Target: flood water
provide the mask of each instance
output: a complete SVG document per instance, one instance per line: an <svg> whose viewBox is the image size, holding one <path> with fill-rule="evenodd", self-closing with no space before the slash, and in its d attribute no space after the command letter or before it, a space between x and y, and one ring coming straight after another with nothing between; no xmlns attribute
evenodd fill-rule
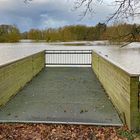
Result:
<svg viewBox="0 0 140 140"><path fill-rule="evenodd" d="M127 46L120 48L119 46L113 45L109 45L102 41L97 41L93 42L75 42L75 44L69 45L69 43L65 43L67 44L66 46L62 43L47 43L43 42L37 43L30 42L10 43L0 43L0 66L1 66L14 61L30 55L45 49L50 50L93 50L99 53L103 56L110 61L123 69L129 73L135 75L140 75L140 43L132 43ZM78 47L77 44L77 43L78 43Z"/></svg>

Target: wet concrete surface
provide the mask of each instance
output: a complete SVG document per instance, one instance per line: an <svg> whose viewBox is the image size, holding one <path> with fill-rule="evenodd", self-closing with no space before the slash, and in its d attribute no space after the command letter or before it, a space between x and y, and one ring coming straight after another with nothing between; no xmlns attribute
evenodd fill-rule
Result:
<svg viewBox="0 0 140 140"><path fill-rule="evenodd" d="M47 67L35 77L31 82L26 85L22 91L21 91L14 97L4 106L0 108L0 122L14 122L37 123L61 123L80 124L101 125L110 125L121 126L122 123L114 107L109 99L100 83L93 72L91 68L81 68L77 67L77 68L70 67L66 68L61 67Z"/></svg>

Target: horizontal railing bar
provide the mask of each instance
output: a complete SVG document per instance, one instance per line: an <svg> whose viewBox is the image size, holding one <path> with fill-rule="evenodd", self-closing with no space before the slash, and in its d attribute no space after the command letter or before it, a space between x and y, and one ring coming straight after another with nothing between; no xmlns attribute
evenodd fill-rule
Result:
<svg viewBox="0 0 140 140"><path fill-rule="evenodd" d="M86 64L82 63L47 63L44 65L91 65L91 63L84 63Z"/></svg>
<svg viewBox="0 0 140 140"><path fill-rule="evenodd" d="M44 50L47 51L91 51L92 53L92 50Z"/></svg>
<svg viewBox="0 0 140 140"><path fill-rule="evenodd" d="M47 52L44 54L92 54L92 52Z"/></svg>

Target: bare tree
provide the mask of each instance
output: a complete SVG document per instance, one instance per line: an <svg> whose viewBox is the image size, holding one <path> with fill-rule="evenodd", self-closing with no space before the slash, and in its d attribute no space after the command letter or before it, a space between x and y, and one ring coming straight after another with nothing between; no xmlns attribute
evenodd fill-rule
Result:
<svg viewBox="0 0 140 140"><path fill-rule="evenodd" d="M31 0L24 0L24 3L27 3L33 1Z"/></svg>
<svg viewBox="0 0 140 140"><path fill-rule="evenodd" d="M113 2L112 6L116 7L116 10L108 17L107 22L109 22L111 20L116 20L124 18L127 19L131 17L131 18L135 18L136 16L140 16L140 0L112 0ZM83 7L85 8L82 15L83 17L87 15L88 13L92 13L96 12L94 10L94 5L93 3L97 2L101 4L105 1L103 0L75 0L75 9L80 9L78 8Z"/></svg>
<svg viewBox="0 0 140 140"><path fill-rule="evenodd" d="M113 15L109 17L108 21L110 21L112 19L117 19L121 18L124 19L133 18L133 19L138 16L140 16L140 0L115 0L115 5L117 6L117 10L112 14Z"/></svg>

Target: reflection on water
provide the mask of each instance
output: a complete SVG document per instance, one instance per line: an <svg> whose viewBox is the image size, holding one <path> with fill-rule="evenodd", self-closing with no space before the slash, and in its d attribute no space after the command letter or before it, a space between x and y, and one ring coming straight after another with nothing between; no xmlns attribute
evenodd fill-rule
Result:
<svg viewBox="0 0 140 140"><path fill-rule="evenodd" d="M118 65L124 69L128 72L132 74L140 74L140 43L133 43L128 45L123 48L119 48L119 46L107 45L106 44L106 43L95 41L97 42L79 42L84 45L77 46L74 44L71 45L73 46L64 46L64 44L62 43L50 43L50 44L43 42L45 43L34 43L30 42L12 43L0 43L0 65L2 65L11 62L37 52L45 49L52 50L56 49L57 50L67 50L65 49L72 50L84 50L82 49L89 50L94 50L101 53L103 56L107 56L107 59ZM70 43L65 43L68 44Z"/></svg>

